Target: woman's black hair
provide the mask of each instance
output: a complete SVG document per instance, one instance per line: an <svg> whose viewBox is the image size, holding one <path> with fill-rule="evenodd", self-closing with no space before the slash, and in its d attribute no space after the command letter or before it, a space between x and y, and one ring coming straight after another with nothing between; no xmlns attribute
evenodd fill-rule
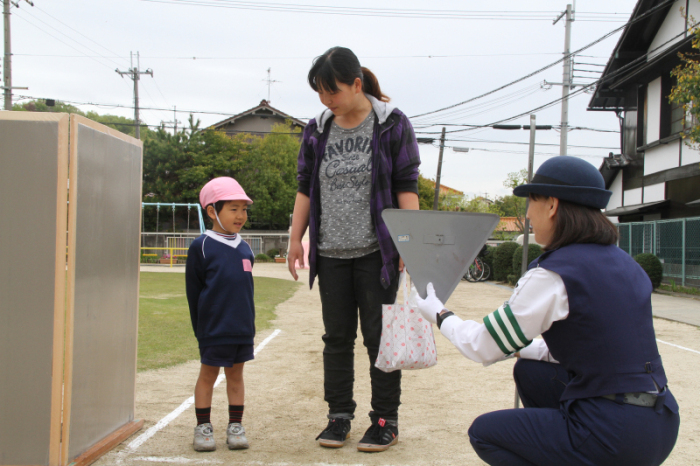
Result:
<svg viewBox="0 0 700 466"><path fill-rule="evenodd" d="M544 246L544 250L553 250L574 243L592 243L604 245L616 244L619 237L618 230L606 216L598 209L559 199L559 206L557 211L553 236L551 243ZM528 196L533 200L546 199L547 196L532 193Z"/></svg>
<svg viewBox="0 0 700 466"><path fill-rule="evenodd" d="M315 59L308 75L308 81L312 89L316 92L323 89L332 92L338 92L337 81L346 85L352 85L357 77L362 80L362 88L365 93L371 95L381 101L389 102L390 98L382 93L376 76L368 69L361 66L356 55L348 48L336 46L328 50L322 55Z"/></svg>

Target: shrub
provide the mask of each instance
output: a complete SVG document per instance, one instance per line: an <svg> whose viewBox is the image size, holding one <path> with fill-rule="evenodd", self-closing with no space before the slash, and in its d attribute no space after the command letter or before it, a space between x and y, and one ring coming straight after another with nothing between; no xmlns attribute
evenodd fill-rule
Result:
<svg viewBox="0 0 700 466"><path fill-rule="evenodd" d="M255 256L255 261L260 263L267 262L272 262L273 260L272 258L265 254L262 253Z"/></svg>
<svg viewBox="0 0 700 466"><path fill-rule="evenodd" d="M487 251L485 255L481 258L484 263L487 264L491 272L489 276L489 280L494 280L494 258L496 247L491 246L487 246Z"/></svg>
<svg viewBox="0 0 700 466"><path fill-rule="evenodd" d="M512 262L513 272L515 276L519 279L521 275L522 260L523 250L523 246L518 246L513 255ZM535 259L540 256L543 252L541 246L534 244L529 244L528 249L528 254L527 263L528 265Z"/></svg>
<svg viewBox="0 0 700 466"><path fill-rule="evenodd" d="M635 261L643 268L649 277L652 283L653 289L658 288L662 281L663 269L661 262L655 255L648 253L642 253L634 257Z"/></svg>
<svg viewBox="0 0 700 466"><path fill-rule="evenodd" d="M509 274L507 277L507 281L509 285L514 286L517 284L519 277L518 275L513 274Z"/></svg>
<svg viewBox="0 0 700 466"><path fill-rule="evenodd" d="M265 254L271 258L275 258L274 257L280 254L279 249L274 248L269 250Z"/></svg>
<svg viewBox="0 0 700 466"><path fill-rule="evenodd" d="M512 274L513 266L513 254L518 245L514 242L503 242L495 250L493 254L493 265L492 269L494 280L503 282L507 280L507 275Z"/></svg>

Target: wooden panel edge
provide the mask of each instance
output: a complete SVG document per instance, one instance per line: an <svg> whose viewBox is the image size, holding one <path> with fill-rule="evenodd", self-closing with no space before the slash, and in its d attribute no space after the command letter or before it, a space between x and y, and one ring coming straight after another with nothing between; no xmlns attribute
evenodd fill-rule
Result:
<svg viewBox="0 0 700 466"><path fill-rule="evenodd" d="M61 422L63 403L63 388L66 304L66 257L68 208L67 204L68 188L69 128L69 115L61 114L58 121L57 186L56 225L56 245L54 299L54 307L51 396L49 444L49 466L56 466L60 464Z"/></svg>
<svg viewBox="0 0 700 466"><path fill-rule="evenodd" d="M142 226L142 222L139 221L139 233L138 237L139 243L137 265L138 269L137 274L136 299L137 313L136 311L135 348L135 359L136 359L134 367L135 375L135 381L138 370L138 346L139 336L140 294L140 276L141 256ZM140 161L139 194L139 202L138 200L140 219L143 215L143 147L141 147ZM132 414L135 414L136 410L136 384L134 384L134 404Z"/></svg>
<svg viewBox="0 0 700 466"><path fill-rule="evenodd" d="M76 239L76 225L77 203L75 196L77 195L77 127L76 114L71 114L70 119L69 175L68 212L68 260L67 271L65 332L64 365L63 408L61 435L61 459L60 464L68 464L68 457L70 434L71 405L73 364L74 311L75 297L75 269L76 259L75 255Z"/></svg>
<svg viewBox="0 0 700 466"><path fill-rule="evenodd" d="M30 121L56 121L58 122L62 119L68 117L67 113L32 112L18 111L0 111L0 120Z"/></svg>
<svg viewBox="0 0 700 466"><path fill-rule="evenodd" d="M132 421L123 426L101 440L68 464L68 466L88 466L94 462L117 445L121 443L143 427L145 421L141 419Z"/></svg>
<svg viewBox="0 0 700 466"><path fill-rule="evenodd" d="M84 125L101 132L120 139L131 144L143 147L143 142L140 140L97 122L75 114L71 114L71 119L79 124Z"/></svg>

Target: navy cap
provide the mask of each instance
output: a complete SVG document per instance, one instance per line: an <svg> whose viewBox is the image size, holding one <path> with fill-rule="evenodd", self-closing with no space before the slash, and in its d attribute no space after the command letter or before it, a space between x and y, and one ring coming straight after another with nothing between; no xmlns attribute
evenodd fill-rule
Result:
<svg viewBox="0 0 700 466"><path fill-rule="evenodd" d="M572 156L556 156L544 162L538 169L530 183L518 186L513 190L513 194L520 197L526 197L531 193L552 197L587 206L602 209L606 207L613 192L605 189L605 182L599 171L590 163Z"/></svg>

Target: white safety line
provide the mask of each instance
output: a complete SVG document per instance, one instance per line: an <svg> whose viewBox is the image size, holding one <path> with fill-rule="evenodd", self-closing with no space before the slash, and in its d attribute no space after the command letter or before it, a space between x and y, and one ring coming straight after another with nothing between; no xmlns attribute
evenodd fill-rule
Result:
<svg viewBox="0 0 700 466"><path fill-rule="evenodd" d="M177 408L159 421L158 423L151 427L138 437L127 445L126 449L128 453L132 453L155 434L166 426L194 403L194 396L191 396ZM254 355L256 355L275 337L282 331L277 329L261 342L254 350ZM225 378L225 374L220 374L214 386L215 387Z"/></svg>
<svg viewBox="0 0 700 466"><path fill-rule="evenodd" d="M695 350L691 349L685 347L670 343L657 339L657 343L658 342L671 346L688 351L698 354L700 354L700 351Z"/></svg>
<svg viewBox="0 0 700 466"><path fill-rule="evenodd" d="M134 457L132 461L137 461L154 462L163 463L186 464L223 464L223 461L219 460L196 459L192 459L183 457L161 457L150 456L146 457Z"/></svg>

